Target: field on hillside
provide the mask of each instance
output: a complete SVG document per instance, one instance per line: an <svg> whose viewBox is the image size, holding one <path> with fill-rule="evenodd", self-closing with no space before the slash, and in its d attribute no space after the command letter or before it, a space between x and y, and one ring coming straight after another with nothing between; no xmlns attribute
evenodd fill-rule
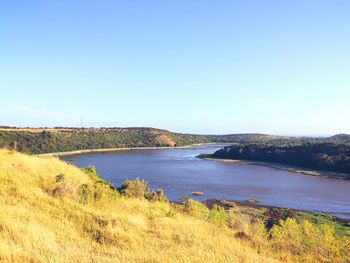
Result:
<svg viewBox="0 0 350 263"><path fill-rule="evenodd" d="M348 235L336 236L331 225L316 226L307 221L297 221L293 219L277 222L269 229L252 217L244 216L237 211L226 211L216 206L210 210L203 205L190 199L182 205L170 204L164 197L162 191L153 192L145 186L141 180L124 184L119 190L97 176L93 168L79 169L51 157L34 157L7 150L0 150L0 262L253 262L348 262L350 258L350 239Z"/></svg>

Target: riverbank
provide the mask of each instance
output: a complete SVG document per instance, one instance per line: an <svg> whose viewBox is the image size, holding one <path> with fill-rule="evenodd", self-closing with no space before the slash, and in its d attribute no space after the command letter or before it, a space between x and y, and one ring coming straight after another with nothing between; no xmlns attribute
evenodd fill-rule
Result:
<svg viewBox="0 0 350 263"><path fill-rule="evenodd" d="M196 144L192 144L183 146L171 146L151 147L130 147L110 148L88 149L72 151L60 152L37 154L35 156L59 157L64 156L77 155L81 154L98 153L117 152L117 151L138 150L152 150L173 149L183 149L192 147L197 146L205 145L218 144L216 143L200 143Z"/></svg>
<svg viewBox="0 0 350 263"><path fill-rule="evenodd" d="M314 176L320 176L329 178L334 179L350 180L350 175L340 173L323 171L311 170L307 170L304 168L275 163L263 162L245 160L229 159L214 158L209 154L202 154L196 157L198 157L198 158L209 161L215 161L222 162L239 164L244 165L256 165L263 166L275 169L291 172L293 173L309 175Z"/></svg>
<svg viewBox="0 0 350 263"><path fill-rule="evenodd" d="M249 200L244 201L236 200L214 199L208 199L201 202L205 205L210 209L215 205L221 206L226 210L233 209L234 212L249 216L258 220L264 221L266 218L275 217L276 220L280 219L284 219L284 217L290 217L295 218L300 221L305 220L312 222L317 225L326 224L333 226L337 235L342 236L347 234L350 229L350 219L339 218L339 217L329 214L317 212L287 208L280 207L250 202Z"/></svg>

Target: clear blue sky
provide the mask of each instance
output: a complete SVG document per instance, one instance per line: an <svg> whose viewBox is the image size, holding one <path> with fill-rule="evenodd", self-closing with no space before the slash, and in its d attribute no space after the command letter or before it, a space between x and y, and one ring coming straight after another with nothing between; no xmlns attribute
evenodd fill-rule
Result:
<svg viewBox="0 0 350 263"><path fill-rule="evenodd" d="M257 132L294 135L323 135L350 132L350 1L331 0L271 1L260 0L236 1L189 0L175 1L52 1L0 0L0 124L19 126L79 126L81 116L85 126L150 126L181 132L206 133L224 133Z"/></svg>

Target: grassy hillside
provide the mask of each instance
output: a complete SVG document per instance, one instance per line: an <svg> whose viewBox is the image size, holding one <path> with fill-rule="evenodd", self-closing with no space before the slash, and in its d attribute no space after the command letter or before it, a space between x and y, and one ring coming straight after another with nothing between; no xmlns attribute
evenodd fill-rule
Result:
<svg viewBox="0 0 350 263"><path fill-rule="evenodd" d="M162 199L154 198L159 192L146 200L143 195L136 197L140 190L138 183L131 188L128 183L119 191L96 176L93 169L82 170L50 157L35 157L5 150L0 150L0 262L255 262L345 262L349 261L350 241L348 236L336 237L332 228L326 225L317 227L306 221L298 222L292 220L281 221L268 230L263 225L252 218L242 218L237 211L226 212L218 207L209 210L201 204L190 200L183 206L170 204Z"/></svg>

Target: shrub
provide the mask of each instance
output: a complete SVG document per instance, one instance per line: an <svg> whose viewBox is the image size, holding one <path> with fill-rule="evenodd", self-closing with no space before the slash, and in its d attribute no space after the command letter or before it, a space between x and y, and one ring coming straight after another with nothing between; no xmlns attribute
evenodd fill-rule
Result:
<svg viewBox="0 0 350 263"><path fill-rule="evenodd" d="M83 184L79 187L78 191L78 195L80 199L80 203L81 202L85 204L87 203L89 198L90 192L89 186L87 184Z"/></svg>
<svg viewBox="0 0 350 263"><path fill-rule="evenodd" d="M226 225L227 223L228 218L228 214L223 207L216 205L214 205L210 211L209 209L209 221L220 225Z"/></svg>
<svg viewBox="0 0 350 263"><path fill-rule="evenodd" d="M164 193L164 190L162 189L157 189L156 191L152 191L146 192L146 194L145 198L150 201L168 202L168 200Z"/></svg>
<svg viewBox="0 0 350 263"><path fill-rule="evenodd" d="M184 211L190 215L198 218L207 220L209 215L209 210L205 205L190 198L189 198L184 205Z"/></svg>
<svg viewBox="0 0 350 263"><path fill-rule="evenodd" d="M118 188L118 191L124 196L132 198L146 199L150 201L168 202L168 200L164 194L164 191L161 189L156 190L158 191L154 191L150 189L145 181L141 179L138 178L134 180L127 180L123 182L120 188Z"/></svg>
<svg viewBox="0 0 350 263"><path fill-rule="evenodd" d="M56 185L54 189L52 189L51 194L55 197L61 197L65 195L69 194L71 189L66 185L65 178L64 174L60 174L56 176L55 177L55 181Z"/></svg>
<svg viewBox="0 0 350 263"><path fill-rule="evenodd" d="M233 209L229 209L227 212L227 225L231 228L233 228L235 224L236 218L235 213Z"/></svg>
<svg viewBox="0 0 350 263"><path fill-rule="evenodd" d="M146 193L149 192L148 186L144 180L138 178L134 180L127 180L123 182L120 188L118 188L118 191L124 196L134 198L138 198L142 199L145 198Z"/></svg>
<svg viewBox="0 0 350 263"><path fill-rule="evenodd" d="M98 177L95 166L90 166L86 168L81 168L81 170L87 174L95 181L102 180Z"/></svg>
<svg viewBox="0 0 350 263"><path fill-rule="evenodd" d="M93 181L95 183L106 185L110 188L114 190L115 190L115 188L111 182L104 180L98 176L95 166L90 166L86 168L81 168L81 170L87 174Z"/></svg>
<svg viewBox="0 0 350 263"><path fill-rule="evenodd" d="M270 231L270 237L274 247L278 250L282 249L287 250L294 254L298 255L311 254L315 256L315 261L320 262L343 262L343 258L349 257L349 243L346 242L347 239L343 237L344 240L340 239L335 236L334 228L327 224L319 226L316 226L305 220L298 224L295 219L289 218L285 221L281 220L279 225L274 225Z"/></svg>
<svg viewBox="0 0 350 263"><path fill-rule="evenodd" d="M101 199L103 194L103 190L99 187L96 187L95 185L94 190L93 197L95 201L97 201Z"/></svg>
<svg viewBox="0 0 350 263"><path fill-rule="evenodd" d="M279 209L273 208L275 209L270 209L264 213L265 228L266 227L269 231L274 225L278 225L281 221L282 220L286 220L289 218L296 218L296 216L295 211L288 209Z"/></svg>

